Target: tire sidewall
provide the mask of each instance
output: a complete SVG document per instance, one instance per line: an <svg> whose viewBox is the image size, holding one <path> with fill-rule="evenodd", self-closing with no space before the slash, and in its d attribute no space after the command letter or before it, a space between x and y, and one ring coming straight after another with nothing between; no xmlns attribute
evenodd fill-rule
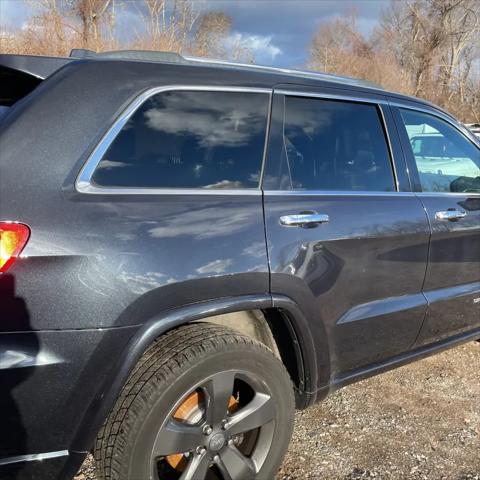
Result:
<svg viewBox="0 0 480 480"><path fill-rule="evenodd" d="M258 378L271 394L274 410L275 427L271 448L257 476L261 480L273 477L277 470L289 443L293 424L293 386L282 364L265 347L250 343L245 345L229 344L223 349L217 349L214 353L206 351L203 358L196 358L195 364L191 362L182 366L180 361L177 378L168 384L161 378L154 382L147 382L145 391L140 393L146 401L130 432L129 437L123 440L129 444L128 475L129 480L142 480L150 478L150 461L152 448L161 425L177 403L196 386L209 377L217 373L230 370L243 371ZM155 384L156 388L149 388L148 383Z"/></svg>

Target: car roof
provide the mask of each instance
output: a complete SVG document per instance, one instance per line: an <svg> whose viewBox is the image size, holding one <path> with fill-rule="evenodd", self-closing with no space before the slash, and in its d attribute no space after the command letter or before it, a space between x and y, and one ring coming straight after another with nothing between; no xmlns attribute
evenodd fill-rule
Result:
<svg viewBox="0 0 480 480"><path fill-rule="evenodd" d="M27 74L40 80L43 80L65 65L71 62L71 58L41 56L8 54L0 54L0 67L6 68Z"/></svg>
<svg viewBox="0 0 480 480"><path fill-rule="evenodd" d="M319 72L232 62L214 59L186 56L171 52L132 50L123 50L97 53L86 49L73 49L68 57L60 57L6 54L0 54L0 66L19 71L33 76L39 79L45 79L67 64L89 61L100 62L120 61L125 62L134 62L204 68L224 72L250 74L254 77L261 76L263 80L273 87L278 84L284 84L333 87L361 91L365 93L394 97L395 99L413 102L432 107L450 116L450 114L434 104L419 98L385 90L380 86L372 82L355 78Z"/></svg>
<svg viewBox="0 0 480 480"><path fill-rule="evenodd" d="M156 63L174 63L188 65L200 65L209 66L213 68L234 69L286 75L297 78L331 81L344 85L366 87L384 91L382 87L372 82L351 77L312 71L259 65L225 61L226 60L181 55L173 52L165 52L133 50L125 50L97 53L89 50L79 49L73 49L69 58L93 59L104 60L104 59L134 61L140 61Z"/></svg>

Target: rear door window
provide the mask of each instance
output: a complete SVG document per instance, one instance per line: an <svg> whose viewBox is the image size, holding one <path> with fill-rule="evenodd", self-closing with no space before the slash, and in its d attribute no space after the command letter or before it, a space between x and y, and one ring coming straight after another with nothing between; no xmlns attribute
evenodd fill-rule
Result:
<svg viewBox="0 0 480 480"><path fill-rule="evenodd" d="M422 191L427 192L469 192L480 193L480 150L454 127L445 121L435 116L425 113L408 109L400 109L401 116L409 139L421 183Z"/></svg>
<svg viewBox="0 0 480 480"><path fill-rule="evenodd" d="M254 189L259 187L266 132L269 103L269 95L265 93L216 91L179 91L162 92L152 96L133 114L105 153L93 175L92 182L96 185L106 187L232 189Z"/></svg>
<svg viewBox="0 0 480 480"><path fill-rule="evenodd" d="M324 191L373 191L386 192L395 190L394 176L388 147L379 111L377 105L316 98L285 96L285 113L283 129L284 152L283 150L281 189Z"/></svg>

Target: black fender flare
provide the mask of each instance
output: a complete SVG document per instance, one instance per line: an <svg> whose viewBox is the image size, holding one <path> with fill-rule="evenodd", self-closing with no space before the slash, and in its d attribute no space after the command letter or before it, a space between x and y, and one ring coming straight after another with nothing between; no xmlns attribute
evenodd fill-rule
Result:
<svg viewBox="0 0 480 480"><path fill-rule="evenodd" d="M318 382L317 349L312 336L308 322L301 310L294 301L287 297L276 295L263 294L221 298L187 305L161 313L139 327L119 357L113 362L110 370L111 374L103 384L95 397L87 408L71 446L70 452L85 452L89 451L99 430L115 403L122 389L135 365L146 350L158 337L170 330L185 324L211 316L245 310L277 308L287 313L287 319L291 333L294 352L302 362L301 368L304 373L304 406L313 403Z"/></svg>

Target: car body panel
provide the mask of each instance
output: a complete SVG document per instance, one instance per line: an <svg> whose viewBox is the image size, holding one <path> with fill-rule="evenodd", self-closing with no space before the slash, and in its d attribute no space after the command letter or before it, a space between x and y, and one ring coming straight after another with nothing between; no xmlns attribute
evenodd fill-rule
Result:
<svg viewBox="0 0 480 480"><path fill-rule="evenodd" d="M451 339L411 350L427 311L446 297L476 299L474 268L476 260L471 251L456 255L453 261L466 265L466 277L453 285L434 284L435 273L422 294L431 231L421 198L411 192L418 189L403 151L387 96L382 90L310 77L300 80L298 75L244 68L113 60L63 59L44 63L40 85L3 115L0 130L0 220L22 221L31 227L32 236L21 258L0 281L2 305L0 376L7 387L0 395L0 403L12 413L7 435L0 449L0 476L71 478L136 361L154 339L170 328L220 312L248 309L279 309L288 319L292 335L292 354L301 359L302 376L297 391L302 409L340 385L392 367L476 335L471 329ZM396 193L376 195L346 194L341 192L296 194L259 189L253 192L181 192L131 195L127 192L82 194L75 187L77 176L99 142L131 103L149 89L172 85L263 89L288 88L304 93L314 90L324 95L350 97L380 104L395 165ZM330 215L332 223L311 229L281 227L278 217L312 208ZM278 140L278 116L273 99L270 147ZM390 99L423 108L428 104L394 94ZM267 167L277 160L274 151L269 148ZM21 69L22 59L8 61ZM442 231L448 242L451 232Z"/></svg>
<svg viewBox="0 0 480 480"><path fill-rule="evenodd" d="M466 195L457 195L453 198L445 195L422 195L421 200L428 214L432 228L432 236L430 244L428 268L424 288L425 295L429 303L428 313L418 340L420 346L443 339L455 334L465 332L480 327L480 196L472 196ZM445 211L452 208L463 209L468 215L457 222L447 222L436 219L436 212Z"/></svg>
<svg viewBox="0 0 480 480"><path fill-rule="evenodd" d="M420 294L425 274L429 234L428 225L422 208L416 197L402 196L326 196L265 194L265 208L267 237L272 275L272 293L288 295L296 301L314 322L324 323L329 340L332 362L332 373L336 374L406 351L415 340L425 315L427 302ZM284 227L279 224L280 215L299 213L306 210L313 210L330 215L330 223L310 229ZM405 212L409 212L408 220L405 219Z"/></svg>
<svg viewBox="0 0 480 480"><path fill-rule="evenodd" d="M90 399L100 394L100 388L106 377L111 375L111 358L118 357L134 333L136 326L110 329L14 332L0 334L0 379L2 386L0 405L2 409L2 435L0 441L0 473L2 465L17 463L26 455L38 455L69 450L79 425L79 420L87 409ZM16 297L17 315L27 315L26 305Z"/></svg>
<svg viewBox="0 0 480 480"><path fill-rule="evenodd" d="M148 308L155 308L155 313L174 306L226 296L269 292L269 275L263 221L261 191L246 195L211 194L145 195L84 195L75 191L75 181L80 169L96 144L129 102L143 92L147 85L160 83L158 73L163 71L162 65L138 63L135 68L121 62L108 62L107 77L100 82L97 73L103 69L93 61L68 65L52 76L8 114L0 135L1 166L0 191L0 214L3 219L14 219L30 225L32 234L23 256L14 267L19 295L29 300L31 326L35 329L108 327L137 324L147 320L153 313ZM80 83L92 93L89 99L71 97ZM177 66L160 78L167 83L178 77ZM28 194L29 202L18 202L18 184ZM201 73L190 79L192 84L207 83ZM41 129L36 128L37 118L45 118ZM224 82L240 81L235 74ZM43 285L42 295L35 295L39 285ZM7 327L14 331L22 326L13 324ZM24 165L18 170L17 163L20 157ZM31 131L32 135L25 139L24 131ZM70 315L62 314L66 307Z"/></svg>
<svg viewBox="0 0 480 480"><path fill-rule="evenodd" d="M276 86L273 104L270 138L264 184L265 192L264 208L267 240L270 260L272 293L288 295L306 310L313 323L324 323L329 340L333 376L406 351L414 343L426 314L427 301L421 293L426 267L430 229L422 204L412 193L400 192L381 193L371 192L313 192L268 190L275 187L275 174L282 149L281 130L283 117L283 87ZM308 210L328 215L330 222L312 228L286 227L279 223L280 216L298 214ZM346 99L350 98L346 92L290 87L291 95ZM404 173L405 165L401 149L392 150L399 172ZM384 101L383 97L357 95L352 101L380 103Z"/></svg>
<svg viewBox="0 0 480 480"><path fill-rule="evenodd" d="M429 249L429 261L423 290L429 305L427 316L416 343L419 346L431 344L457 334L465 333L480 327L480 194L476 193L420 192L416 195L422 203L428 216L432 234ZM421 189L418 170L410 145L410 141L402 124L402 119L397 106L393 108L394 118L397 123L413 182ZM456 221L445 221L437 218L437 212L452 210L465 211L466 216ZM436 111L428 108L421 110L446 121L456 128L475 145L475 140L465 133L456 122ZM410 104L406 108L412 108Z"/></svg>

